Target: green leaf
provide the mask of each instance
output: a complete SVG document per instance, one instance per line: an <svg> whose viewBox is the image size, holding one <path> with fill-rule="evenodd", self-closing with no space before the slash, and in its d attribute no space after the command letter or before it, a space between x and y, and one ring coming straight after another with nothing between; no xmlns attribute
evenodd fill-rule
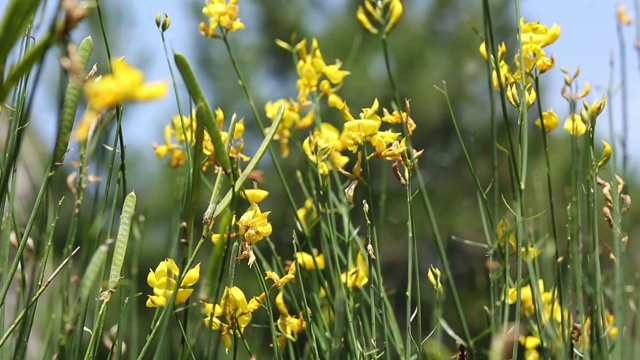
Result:
<svg viewBox="0 0 640 360"><path fill-rule="evenodd" d="M181 53L174 53L174 58L177 66L185 82L190 95L195 103L199 107L197 122L198 126L205 126L212 140L215 149L216 155L220 165L226 174L231 174L231 163L222 139L220 131L210 106L204 94L188 61ZM202 111L199 110L201 106ZM205 123L203 125L201 121Z"/></svg>
<svg viewBox="0 0 640 360"><path fill-rule="evenodd" d="M216 207L214 212L213 219L215 221L229 205L233 196L241 189L248 176L255 168L268 148L276 132L283 117L285 108L281 105L274 119L269 132L265 137L259 148L236 181L232 190L231 188Z"/></svg>
<svg viewBox="0 0 640 360"><path fill-rule="evenodd" d="M4 14L0 23L0 48L0 77L4 72L4 68L6 65L6 61L9 53L25 30L27 26L32 20L39 4L39 0L10 0L5 9ZM2 79L0 79L0 83L3 83Z"/></svg>

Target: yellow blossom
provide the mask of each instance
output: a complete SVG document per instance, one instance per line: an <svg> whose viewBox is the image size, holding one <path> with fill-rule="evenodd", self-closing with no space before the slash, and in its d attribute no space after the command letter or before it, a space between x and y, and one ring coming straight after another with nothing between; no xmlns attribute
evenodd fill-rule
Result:
<svg viewBox="0 0 640 360"><path fill-rule="evenodd" d="M349 270L341 274L341 278L342 282L346 284L348 288L352 290L356 290L362 287L368 283L369 270L367 261L362 253L358 251L357 260L355 266Z"/></svg>
<svg viewBox="0 0 640 360"><path fill-rule="evenodd" d="M273 102L270 101L265 104L265 112L268 119L274 120L280 107L284 105L285 108L282 120L277 130L275 138L280 142L281 154L283 157L287 157L289 153L289 149L288 144L294 130L300 130L308 127L313 123L314 117L314 113L311 109L311 102L305 101L300 103L290 99L281 98Z"/></svg>
<svg viewBox="0 0 640 360"><path fill-rule="evenodd" d="M397 25L403 14L403 3L399 0L383 0L379 1L371 0L364 0L364 7L359 5L356 15L358 21L364 29L373 34L379 34L380 30L383 30L383 34L386 35L390 33L395 27ZM376 22L375 26L372 22Z"/></svg>
<svg viewBox="0 0 640 360"><path fill-rule="evenodd" d="M521 40L523 45L530 44L536 44L543 47L553 44L560 36L560 27L556 24L552 25L551 29L544 25L543 25L538 21L525 23L524 18L520 18L520 22Z"/></svg>
<svg viewBox="0 0 640 360"><path fill-rule="evenodd" d="M321 84L321 77L325 77L330 83L336 85L334 89L327 88L327 84L323 85L323 93L327 96L339 89L344 79L351 72L341 69L342 63L337 60L333 65L327 65L324 60L317 39L313 38L309 49L307 52L307 40L305 39L296 45L299 59L296 68L299 78L296 84L298 91L299 89L298 101L304 103L308 100L309 95L318 91L318 85ZM335 103L340 102L335 99L330 99Z"/></svg>
<svg viewBox="0 0 640 360"><path fill-rule="evenodd" d="M438 299L443 295L444 290L440 280L441 278L441 274L440 270L432 265L431 265L427 275L428 275L428 279L429 281L436 291Z"/></svg>
<svg viewBox="0 0 640 360"><path fill-rule="evenodd" d="M265 190L261 189L246 189L243 191L243 195L249 202L254 203L259 203L263 201L269 194L269 192Z"/></svg>
<svg viewBox="0 0 640 360"><path fill-rule="evenodd" d="M564 124L564 129L571 135L578 137L583 135L587 130L587 125L583 121L580 115L574 113L569 116L566 120Z"/></svg>
<svg viewBox="0 0 640 360"><path fill-rule="evenodd" d="M586 124L590 124L591 128L595 126L597 118L602 112L606 104L606 98L604 94L601 99L596 99L593 103L589 104L589 103L583 100L583 108L581 114L582 119Z"/></svg>
<svg viewBox="0 0 640 360"><path fill-rule="evenodd" d="M313 133L303 141L302 147L304 152L309 160L318 165L319 172L323 175L327 175L329 170L336 168L341 169L348 163L349 158L341 154L343 148L343 144L341 140L341 135L335 127L328 123L322 123L320 127L315 129Z"/></svg>
<svg viewBox="0 0 640 360"><path fill-rule="evenodd" d="M499 240L501 244L505 244L507 239L512 248L514 253L517 248L517 244L515 231L512 229L509 221L505 219L501 219L498 224L496 233ZM533 261L536 257L542 253L542 249L537 249L532 246L522 246L521 253L524 259Z"/></svg>
<svg viewBox="0 0 640 360"><path fill-rule="evenodd" d="M286 340L288 339L292 341L296 341L295 335L303 332L307 324L301 314L298 318L291 316L284 302L284 292L279 292L275 301L280 314L277 325L281 333L277 340L279 348L283 348L286 344Z"/></svg>
<svg viewBox="0 0 640 360"><path fill-rule="evenodd" d="M616 17L618 21L621 25L631 25L633 22L628 13L626 9L626 6L622 3L618 3L616 10Z"/></svg>
<svg viewBox="0 0 640 360"><path fill-rule="evenodd" d="M507 86L506 96L509 101L514 107L519 108L521 103L519 95L519 84L514 84ZM537 99L537 95L531 84L526 87L525 92L526 102L527 110L534 104Z"/></svg>
<svg viewBox="0 0 640 360"><path fill-rule="evenodd" d="M540 360L540 355L537 349L541 344L541 342L539 338L532 336L521 336L519 341L525 349L524 360Z"/></svg>
<svg viewBox="0 0 640 360"><path fill-rule="evenodd" d="M238 226L238 235L242 237L242 248L240 258L248 258L248 264L250 268L255 261L255 255L253 252L253 245L272 233L272 227L267 218L270 212L263 212L262 213L257 203L252 203L249 207L236 223Z"/></svg>
<svg viewBox="0 0 640 360"><path fill-rule="evenodd" d="M208 24L200 23L199 28L201 34L205 36L216 38L221 36L216 33L216 29L220 28L224 33L231 33L245 28L245 26L238 17L239 10L238 5L239 0L229 0L228 2L225 0L209 0L203 8L202 12L208 19Z"/></svg>
<svg viewBox="0 0 640 360"><path fill-rule="evenodd" d="M607 334L610 340L616 340L619 330L615 325L614 327L615 320L615 316L605 309L605 314L603 330L603 335ZM589 345L590 341L591 329L592 325L591 322L591 318L590 316L585 319L584 325L582 328L584 331L581 337L580 336L579 347L582 349L586 349Z"/></svg>
<svg viewBox="0 0 640 360"><path fill-rule="evenodd" d="M284 276L282 278L278 276L274 271L267 270L265 274L265 279L269 279L275 282L274 283L271 288L280 288L292 280L295 279L295 275L296 271L295 262L289 266L288 273Z"/></svg>
<svg viewBox="0 0 640 360"><path fill-rule="evenodd" d="M193 292L193 289L187 288L193 285L199 280L200 263L186 273L179 287L176 280L179 276L180 270L173 259L169 258L160 262L155 271L151 270L147 277L147 284L153 288L154 295L150 295L146 303L146 307L162 307L166 306L167 302L171 297L174 291L178 288L175 299L175 304L180 304L185 302Z"/></svg>
<svg viewBox="0 0 640 360"><path fill-rule="evenodd" d="M603 151L601 159L599 161L596 166L599 169L605 166L609 161L612 155L612 149L610 144L603 140L601 140L603 145Z"/></svg>
<svg viewBox="0 0 640 360"><path fill-rule="evenodd" d="M257 242L270 235L272 231L271 223L269 222L267 218L270 213L270 211L262 213L257 204L253 203L240 218L237 222L239 229L238 234L244 237L245 241L251 244L255 244Z"/></svg>
<svg viewBox="0 0 640 360"><path fill-rule="evenodd" d="M195 136L197 124L195 111L193 111L190 117L184 116L175 116L172 120L171 125L165 126L165 145L153 144L157 158L161 158L169 154L170 158L169 165L174 168L184 165L188 159L187 152L187 146L195 144ZM234 114L235 127L229 155L234 158L244 161L250 160L250 158L242 153L244 146L244 141L242 137L244 130L244 119L236 120ZM217 168L218 161L212 139L207 130L204 130L202 150L206 158L203 167L203 171L212 165ZM215 110L216 120L220 129L222 129L224 121L224 112L219 108ZM223 142L226 143L229 135L228 131L221 131L220 134ZM173 144L172 138L178 142Z"/></svg>
<svg viewBox="0 0 640 360"><path fill-rule="evenodd" d="M250 322L252 318L252 313L256 311L266 299L265 292L247 302L245 295L239 287L226 287L221 299L220 304L214 304L203 302L205 315L204 324L214 330L220 330L220 338L224 341L226 351L231 347L231 334L241 335L246 327ZM222 321L226 318L226 322Z"/></svg>
<svg viewBox="0 0 640 360"><path fill-rule="evenodd" d="M546 132L550 132L557 128L559 124L559 120L557 116L553 111L554 110L550 110L542 113L542 121L539 117L535 122L535 125L542 129Z"/></svg>
<svg viewBox="0 0 640 360"><path fill-rule="evenodd" d="M313 255L305 252L296 252L296 260L300 267L307 270L312 270L316 269L323 270L325 269L325 263L324 254L317 254L317 250L315 248L313 251Z"/></svg>
<svg viewBox="0 0 640 360"><path fill-rule="evenodd" d="M296 211L297 215L297 219L300 221L302 228L305 233L309 232L310 228L315 222L318 216L314 203L313 199L307 198L303 206Z"/></svg>
<svg viewBox="0 0 640 360"><path fill-rule="evenodd" d="M130 65L125 62L124 57L111 60L111 65L112 73L99 77L94 80L89 80L84 86L84 92L88 101L88 109L74 133L75 140L82 141L87 139L92 127L99 119L102 112L116 107L119 105L129 101L135 101L152 100L165 96L168 90L168 86L166 82L162 81L147 83L144 82L144 76L141 71Z"/></svg>

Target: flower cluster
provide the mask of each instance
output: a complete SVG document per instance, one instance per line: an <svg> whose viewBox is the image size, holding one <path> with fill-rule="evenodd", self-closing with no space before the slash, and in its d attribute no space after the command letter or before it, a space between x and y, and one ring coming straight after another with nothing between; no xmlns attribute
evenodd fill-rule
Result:
<svg viewBox="0 0 640 360"><path fill-rule="evenodd" d="M266 299L266 294L263 293L247 302L244 292L239 288L235 286L231 287L226 287L219 304L214 304L203 302L205 317L204 324L214 330L220 330L220 337L223 341L227 352L231 345L231 334L241 335L246 327L250 322L252 318L252 313L256 311Z"/></svg>
<svg viewBox="0 0 640 360"><path fill-rule="evenodd" d="M199 26L200 33L204 36L215 38L221 37L216 31L218 29L225 35L245 28L245 26L238 17L238 4L239 0L229 0L228 2L225 0L209 0L203 8L202 12L208 19L208 24L201 22Z"/></svg>
<svg viewBox="0 0 640 360"><path fill-rule="evenodd" d="M340 108L345 101L336 93L342 86L344 78L351 73L341 68L342 64L338 59L334 64L327 65L322 55L318 41L314 37L308 50L306 38L293 46L282 41L277 41L278 45L296 54L298 59L296 64L296 68L299 78L296 84L298 91L297 99L280 99L265 104L265 111L268 118L272 120L275 118L277 111L282 104L286 107L282 122L277 130L277 138L280 142L282 156L286 157L289 153L288 144L294 130L300 130L309 127L314 122L314 115L311 99L326 98L329 107Z"/></svg>
<svg viewBox="0 0 640 360"><path fill-rule="evenodd" d="M513 66L509 65L506 60L507 47L503 42L498 46L497 59L489 56L485 41L481 44L479 50L483 58L491 63L494 68L492 76L493 85L496 90L505 89L507 98L514 107L519 107L522 101L518 90L524 73L526 86L524 95L527 108L531 107L537 99L537 95L533 86L533 77L545 72L554 67L555 63L553 55L548 58L543 48L552 44L560 37L560 28L556 23L550 28L537 22L526 22L522 17L519 25L522 48L514 57ZM524 68L520 67L523 63Z"/></svg>
<svg viewBox="0 0 640 360"><path fill-rule="evenodd" d="M188 157L187 152L187 147L195 145L195 139L197 123L194 110L190 117L184 116L176 116L172 119L171 124L165 126L164 135L165 144L159 145L155 143L153 145L157 157L162 158L168 155L170 159L168 164L174 168L184 165L187 161ZM234 130L229 156L246 162L251 159L242 153L244 146L243 134L245 129L244 124L244 119L236 120L234 115L231 121L234 125ZM205 170L212 165L217 169L218 162L214 145L210 135L206 130L204 130L202 150L206 158L203 168ZM224 123L224 111L218 107L215 111L215 118L221 130ZM229 131L220 131L221 138L224 143L228 142Z"/></svg>
<svg viewBox="0 0 640 360"><path fill-rule="evenodd" d="M530 284L520 287L521 313L522 317L532 318L539 315L545 329L555 334L560 338L563 321L569 324L573 322L571 314L567 310L562 308L557 296L557 292L553 287L551 290L545 291L544 281L540 279L537 283L540 298L536 300L536 293ZM525 349L525 359L539 359L538 347L541 345L539 330L539 326L531 326L531 335L521 337L520 340ZM587 317L582 325L578 323L573 325L572 339L576 347L583 350L588 347L591 328L591 318ZM602 325L603 333L607 335L612 339L615 339L618 333L618 329L614 325L614 316L605 310L605 317L602 321ZM518 292L517 287L507 288L507 299L509 304L515 304L518 298Z"/></svg>
<svg viewBox="0 0 640 360"><path fill-rule="evenodd" d="M597 118L602 112L606 104L606 98L604 94L601 99L597 99L591 103L584 100L591 90L589 83L585 83L583 91L578 91L576 79L580 73L579 67L572 75L567 70L561 67L561 70L564 74L564 85L562 89L562 95L567 101L572 102L583 101L583 107L579 114L575 113L570 114L564 124L564 128L570 135L578 137L586 133L588 129L594 129Z"/></svg>
<svg viewBox="0 0 640 360"><path fill-rule="evenodd" d="M83 141L87 139L94 126L100 119L102 113L107 110L112 109L126 102L133 101L140 101L156 99L164 96L168 90L168 86L166 82L161 81L149 83L144 83L144 76L141 71L130 65L125 62L124 57L111 60L111 65L112 73L106 75L100 76L85 83L84 88L84 92L88 102L88 108L83 118L75 131L74 136L78 141Z"/></svg>
<svg viewBox="0 0 640 360"><path fill-rule="evenodd" d="M180 270L173 259L169 258L160 262L155 271L151 269L147 277L147 284L152 287L154 295L149 295L146 305L148 307L165 307L177 287L177 293L175 299L175 304L180 304L186 302L193 292L193 289L189 288L195 284L199 279L200 273L200 263L186 273L179 287L178 288L176 278L179 278Z"/></svg>

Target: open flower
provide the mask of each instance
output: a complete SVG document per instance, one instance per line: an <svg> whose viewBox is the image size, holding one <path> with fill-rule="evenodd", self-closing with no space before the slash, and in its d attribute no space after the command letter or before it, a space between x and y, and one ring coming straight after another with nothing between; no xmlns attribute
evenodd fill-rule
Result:
<svg viewBox="0 0 640 360"><path fill-rule="evenodd" d="M319 254L315 248L313 251L313 255L305 252L296 252L296 260L300 267L306 270L312 270L316 269L323 270L325 269L325 261L324 254Z"/></svg>
<svg viewBox="0 0 640 360"><path fill-rule="evenodd" d="M267 270L265 274L265 279L269 279L275 282L274 283L271 288L280 288L295 278L296 265L294 261L289 267L288 273L284 277L279 277L274 271Z"/></svg>
<svg viewBox="0 0 640 360"><path fill-rule="evenodd" d="M84 92L88 101L88 109L75 132L74 137L79 141L83 141L88 138L92 127L99 120L102 113L107 110L112 109L125 102L151 100L162 97L168 92L168 86L166 82L162 81L147 83L144 82L144 76L141 71L130 65L125 62L124 57L111 60L112 73L88 81L84 86Z"/></svg>
<svg viewBox="0 0 640 360"><path fill-rule="evenodd" d="M272 233L272 227L267 218L270 212L263 212L262 213L257 203L252 203L250 207L245 212L236 223L239 227L238 234L243 237L242 248L242 253L240 258L249 258L248 265L251 266L255 260L255 256L252 249L254 244L268 236Z"/></svg>
<svg viewBox="0 0 640 360"><path fill-rule="evenodd" d="M253 312L260 308L261 304L265 301L266 295L263 293L247 302L245 295L239 287L226 287L219 304L214 304L203 302L205 315L204 324L214 330L220 330L220 337L223 341L227 352L231 345L232 340L230 334L240 335L251 321Z"/></svg>
<svg viewBox="0 0 640 360"><path fill-rule="evenodd" d="M362 287L368 283L369 270L367 261L365 259L364 255L360 252L358 252L357 259L355 266L349 270L341 274L341 278L342 282L346 284L348 288L352 290L356 290Z"/></svg>
<svg viewBox="0 0 640 360"><path fill-rule="evenodd" d="M154 295L150 295L146 303L146 307L165 307L172 294L178 288L175 300L175 304L180 304L186 302L193 292L193 289L187 288L193 285L199 280L200 264L189 270L184 277L179 287L177 285L176 278L179 278L180 270L173 259L169 258L160 262L155 271L151 270L147 277L147 284L153 288Z"/></svg>
<svg viewBox="0 0 640 360"><path fill-rule="evenodd" d="M540 118L535 121L535 125L542 129L546 132L550 132L557 128L559 124L559 120L556 114L551 110L542 113L542 121Z"/></svg>
<svg viewBox="0 0 640 360"><path fill-rule="evenodd" d="M246 28L238 16L239 11L238 6L239 0L229 0L228 2L225 0L209 0L202 10L202 12L208 19L209 23L207 25L203 22L199 24L200 33L205 36L215 38L221 37L216 31L219 27L224 33L230 33Z"/></svg>
<svg viewBox="0 0 640 360"><path fill-rule="evenodd" d="M283 292L279 292L276 298L276 305L280 313L277 325L282 335L278 337L277 341L280 348L283 348L286 344L287 339L294 341L296 340L295 335L303 332L307 324L301 315L297 318L290 315L285 303L284 300Z"/></svg>

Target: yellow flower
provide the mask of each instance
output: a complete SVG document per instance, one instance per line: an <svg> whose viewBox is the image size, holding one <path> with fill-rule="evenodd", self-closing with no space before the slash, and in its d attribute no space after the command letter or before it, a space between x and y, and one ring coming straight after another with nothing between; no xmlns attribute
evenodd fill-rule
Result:
<svg viewBox="0 0 640 360"><path fill-rule="evenodd" d="M615 320L615 316L605 309L605 313L604 326L603 332L612 340L616 340L619 330L615 325L614 327ZM584 331L579 340L580 346L578 346L582 349L586 349L590 343L591 325L591 317L587 317L582 328Z"/></svg>
<svg viewBox="0 0 640 360"><path fill-rule="evenodd" d="M184 165L187 159L187 146L195 144L195 135L197 126L195 110L190 117L184 116L175 116L172 120L171 125L165 126L165 145L153 144L157 158L161 158L169 154L170 158L169 165L174 168ZM244 131L244 119L235 120L235 127L230 149L229 156L244 161L250 160L250 158L243 154L244 142L242 138ZM204 130L202 149L206 159L203 166L203 171L206 171L209 166L213 165L217 171L217 167L218 161L212 139L207 130ZM224 121L224 112L219 108L215 110L216 120L220 129L222 129ZM227 131L220 131L222 141L226 143L229 135ZM176 138L177 144L172 142L172 138Z"/></svg>
<svg viewBox="0 0 640 360"><path fill-rule="evenodd" d="M523 45L532 44L536 44L543 47L553 44L560 36L560 27L556 24L552 25L551 29L544 25L541 25L539 21L525 23L524 17L520 19L521 40Z"/></svg>
<svg viewBox="0 0 640 360"><path fill-rule="evenodd" d="M230 332L240 336L246 327L250 322L252 318L252 313L256 311L266 299L265 293L261 293L258 297L254 297L248 303L244 294L240 288L235 287L226 287L221 299L220 304L214 304L203 302L205 315L204 324L212 329L221 331L220 338L224 341L226 351L231 347L231 341ZM223 322L223 318L227 321Z"/></svg>
<svg viewBox="0 0 640 360"><path fill-rule="evenodd" d="M338 60L332 65L326 65L321 52L317 39L313 38L308 52L306 38L296 45L299 59L296 68L299 78L296 85L299 91L298 98L299 102L304 103L308 100L309 95L318 91L318 85L321 84L320 80L323 75L330 83L337 86L331 90L331 86L323 85L322 91L335 105L340 101L334 97L333 99L328 95L339 89L344 79L351 72L341 69L342 63Z"/></svg>
<svg viewBox="0 0 640 360"><path fill-rule="evenodd" d="M302 318L302 314L297 318L290 315L285 303L284 302L284 292L279 292L275 301L280 314L277 325L282 335L278 337L277 341L280 348L283 348L286 344L287 339L294 341L296 340L295 335L303 332L307 324L305 320Z"/></svg>
<svg viewBox="0 0 640 360"><path fill-rule="evenodd" d="M601 159L599 161L596 166L599 169L605 166L609 161L612 155L612 149L610 144L603 140L601 140L603 145L603 151Z"/></svg>
<svg viewBox="0 0 640 360"><path fill-rule="evenodd" d="M162 81L144 84L144 76L141 71L130 65L125 62L124 57L120 58L111 60L112 73L96 78L98 79L88 81L84 86L84 92L88 100L88 109L75 132L74 137L79 141L83 141L87 139L94 123L98 121L102 112L116 107L121 104L130 101L139 101L156 99L164 96L168 92L168 87L167 83Z"/></svg>
<svg viewBox="0 0 640 360"><path fill-rule="evenodd" d="M257 204L253 203L241 217L237 222L239 229L238 234L244 237L245 241L253 245L265 237L269 236L272 232L272 227L267 218L270 213L270 211L263 213L261 211Z"/></svg>
<svg viewBox="0 0 640 360"><path fill-rule="evenodd" d="M243 195L249 202L254 203L259 203L263 201L269 194L269 192L265 190L261 189L245 189L243 193Z"/></svg>
<svg viewBox="0 0 640 360"><path fill-rule="evenodd" d="M358 252L356 264L353 268L341 274L341 278L342 282L346 284L348 288L352 290L356 290L362 287L368 283L369 270L367 261L365 259L364 255L360 252Z"/></svg>
<svg viewBox="0 0 640 360"><path fill-rule="evenodd" d="M239 258L248 258L248 265L251 267L255 260L255 255L253 252L253 245L272 233L272 227L267 218L270 212L262 213L259 207L256 203L252 203L250 206L240 218L237 222L238 228L238 235L243 237L242 246L242 252Z"/></svg>
<svg viewBox="0 0 640 360"><path fill-rule="evenodd" d="M497 228L497 236L502 246L507 239L507 233L508 235L508 241L512 247L514 254L517 248L517 244L515 232L511 227L510 223L507 219L503 219L499 221ZM536 257L542 253L542 249L537 249L532 246L522 247L521 252L523 259L533 261Z"/></svg>
<svg viewBox="0 0 640 360"><path fill-rule="evenodd" d="M542 129L546 132L550 132L557 128L559 124L559 120L557 116L553 111L554 110L550 110L542 113L542 121L539 117L535 122L535 125Z"/></svg>
<svg viewBox="0 0 640 360"><path fill-rule="evenodd" d="M440 280L441 278L441 274L440 270L432 265L431 265L427 275L428 275L428 279L429 281L436 291L438 299L443 295L444 290Z"/></svg>
<svg viewBox="0 0 640 360"><path fill-rule="evenodd" d="M539 338L532 336L521 336L519 341L525 349L524 360L540 360L540 355L537 349L541 344L541 342Z"/></svg>
<svg viewBox="0 0 640 360"><path fill-rule="evenodd" d="M296 252L296 260L300 267L306 270L312 270L316 269L323 270L325 269L325 263L324 254L317 254L317 250L315 248L313 251L313 255L305 252Z"/></svg>
<svg viewBox="0 0 640 360"><path fill-rule="evenodd" d="M295 262L289 265L289 269L287 274L281 278L274 272L269 270L266 271L265 278L274 281L272 288L280 288L292 280L295 279L295 275L296 271Z"/></svg>
<svg viewBox="0 0 640 360"><path fill-rule="evenodd" d="M631 25L633 22L631 18L629 16L625 6L623 3L618 3L616 10L616 15L618 22L622 25Z"/></svg>
<svg viewBox="0 0 640 360"><path fill-rule="evenodd" d="M583 121L580 115L574 113L569 116L566 120L564 124L564 128L570 135L578 137L583 135L587 130L587 125Z"/></svg>
<svg viewBox="0 0 640 360"><path fill-rule="evenodd" d="M364 6L359 6L356 14L356 18L364 29L373 34L379 34L380 30L383 29L383 35L389 34L395 27L397 25L403 14L403 3L399 0L383 0L379 1L371 0L364 0ZM372 25L373 20L377 25Z"/></svg>
<svg viewBox="0 0 640 360"><path fill-rule="evenodd" d="M506 96L509 101L514 107L519 108L521 103L518 93L519 91L519 84L514 84L507 86ZM525 90L526 104L528 110L534 103L537 99L536 93L530 83Z"/></svg>
<svg viewBox="0 0 640 360"><path fill-rule="evenodd" d="M600 100L596 99L593 103L589 104L589 103L583 100L583 108L581 114L582 119L586 124L590 124L591 128L595 126L597 118L602 112L606 104L606 97L604 94Z"/></svg>
<svg viewBox="0 0 640 360"><path fill-rule="evenodd" d="M309 227L313 225L318 217L314 202L311 198L306 199L303 207L297 209L297 218L300 220L302 228L305 233L308 233L310 229ZM308 140L307 142L307 149L308 147Z"/></svg>
<svg viewBox="0 0 640 360"><path fill-rule="evenodd" d="M535 312L535 308L534 301L533 290L530 284L529 284L521 288L520 292L520 296L522 307L523 314L526 313L532 316ZM517 300L517 287L507 289L509 296L508 300L509 304L515 304ZM542 293L544 290L544 283L542 279L538 279L538 285L539 291Z"/></svg>
<svg viewBox="0 0 640 360"><path fill-rule="evenodd" d="M348 163L349 158L340 153L344 148L341 139L341 135L335 127L328 123L321 123L320 127L315 129L312 135L308 136L303 142L303 150L309 160L318 165L319 172L323 175L327 175L329 170L336 168L341 169Z"/></svg>
<svg viewBox="0 0 640 360"><path fill-rule="evenodd" d="M208 25L203 22L200 23L199 28L201 34L205 36L214 38L221 37L215 32L218 27L225 33L231 33L245 28L245 26L238 17L239 10L238 5L239 0L231 0L228 2L225 0L209 0L202 10L202 13L207 17L209 22Z"/></svg>
<svg viewBox="0 0 640 360"><path fill-rule="evenodd" d="M290 99L281 98L273 102L270 101L265 104L265 112L268 119L274 120L280 107L284 104L285 108L282 120L277 130L275 138L280 142L281 154L283 157L287 157L289 153L288 143L292 135L292 130L300 130L308 127L313 123L314 117L314 113L311 107L311 102L305 101L300 103Z"/></svg>
<svg viewBox="0 0 640 360"><path fill-rule="evenodd" d="M178 267L173 259L169 258L160 262L155 271L151 270L147 277L147 284L153 288L154 295L150 295L146 303L146 307L162 307L166 306L167 302L171 297L177 286L176 278L179 277L180 271ZM193 289L187 288L193 285L199 280L200 264L197 264L194 268L190 269L185 276L178 289L178 292L175 298L175 304L180 304L185 302L193 292Z"/></svg>

